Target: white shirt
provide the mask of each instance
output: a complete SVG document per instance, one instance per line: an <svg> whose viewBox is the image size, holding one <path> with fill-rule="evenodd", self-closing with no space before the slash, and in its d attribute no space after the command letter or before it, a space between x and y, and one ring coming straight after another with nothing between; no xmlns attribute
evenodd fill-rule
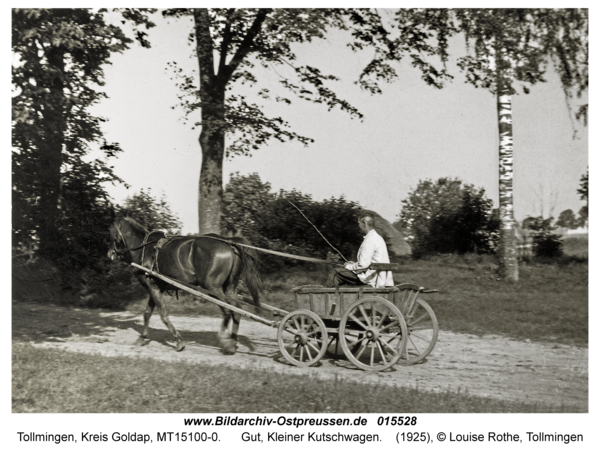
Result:
<svg viewBox="0 0 600 453"><path fill-rule="evenodd" d="M389 263L389 256L385 242L381 236L372 228L365 236L357 255L358 260L353 266L353 270L367 268L373 263ZM378 271L370 269L357 275L360 280L364 283L376 287L394 286L392 271Z"/></svg>

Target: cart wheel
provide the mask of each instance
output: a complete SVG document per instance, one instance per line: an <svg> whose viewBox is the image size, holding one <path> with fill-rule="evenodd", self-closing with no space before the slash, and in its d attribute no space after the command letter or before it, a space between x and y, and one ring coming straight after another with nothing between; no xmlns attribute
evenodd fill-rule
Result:
<svg viewBox="0 0 600 453"><path fill-rule="evenodd" d="M308 367L318 362L324 355L327 349L328 344L327 331L324 323L316 314L308 310L297 310L287 314L279 325L278 332L278 342L280 351L285 358L292 364L301 367Z"/></svg>
<svg viewBox="0 0 600 453"><path fill-rule="evenodd" d="M408 329L408 340L401 356L399 363L403 365L410 365L418 363L428 356L435 346L438 335L438 324L437 319L433 310L426 302L417 297L414 304L407 313L403 313Z"/></svg>
<svg viewBox="0 0 600 453"><path fill-rule="evenodd" d="M363 298L355 302L346 310L340 322L339 341L348 360L358 367L370 371L381 371L394 365L401 357L401 351L405 350L408 330L401 312L394 304L383 298L375 296Z"/></svg>

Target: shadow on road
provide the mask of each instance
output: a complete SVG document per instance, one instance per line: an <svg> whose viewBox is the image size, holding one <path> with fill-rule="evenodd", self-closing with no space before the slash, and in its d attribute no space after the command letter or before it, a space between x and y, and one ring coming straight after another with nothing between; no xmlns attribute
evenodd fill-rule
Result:
<svg viewBox="0 0 600 453"><path fill-rule="evenodd" d="M103 342L109 342L116 338L121 340L116 342L134 344L141 333L143 328L143 313L113 312L106 310L81 309L48 304L40 304L18 303L14 302L12 306L12 340L37 343L48 342L61 343L75 336L79 337L78 341ZM171 319L186 344L193 344L220 349L217 333L218 327L209 331L187 330L180 327ZM175 349L173 338L166 326L159 328L151 327L157 320L162 325L159 315L154 313L148 335L149 340L170 348ZM240 335L237 342L251 351L256 351L256 346L247 336Z"/></svg>

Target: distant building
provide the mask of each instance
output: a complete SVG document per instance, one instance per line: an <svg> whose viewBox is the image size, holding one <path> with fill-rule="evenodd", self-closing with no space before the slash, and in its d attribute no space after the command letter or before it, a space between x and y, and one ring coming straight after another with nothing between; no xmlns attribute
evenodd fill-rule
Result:
<svg viewBox="0 0 600 453"><path fill-rule="evenodd" d="M399 231L388 221L375 212L369 210L368 212L374 216L375 229L382 237L385 241L389 252L392 252L399 256L407 256L411 255L411 248L404 238L403 234Z"/></svg>

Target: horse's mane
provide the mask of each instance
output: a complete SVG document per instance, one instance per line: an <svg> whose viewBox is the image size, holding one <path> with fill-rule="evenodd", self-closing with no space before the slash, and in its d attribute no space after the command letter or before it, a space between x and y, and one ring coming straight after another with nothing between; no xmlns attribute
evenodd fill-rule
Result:
<svg viewBox="0 0 600 453"><path fill-rule="evenodd" d="M128 216L123 216L122 218L129 224L134 231L136 233L140 235L144 235L148 233L148 230L134 219Z"/></svg>

